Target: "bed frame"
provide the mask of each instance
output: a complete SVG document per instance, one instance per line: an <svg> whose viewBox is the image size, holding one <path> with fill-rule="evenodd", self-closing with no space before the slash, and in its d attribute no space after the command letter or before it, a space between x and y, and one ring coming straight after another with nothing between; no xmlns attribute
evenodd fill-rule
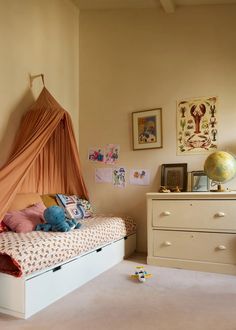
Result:
<svg viewBox="0 0 236 330"><path fill-rule="evenodd" d="M116 241L74 258L70 260L47 269L24 277L18 278L6 274L0 273L0 312L17 317L26 319L87 282L118 263L133 253L136 247L136 233Z"/></svg>

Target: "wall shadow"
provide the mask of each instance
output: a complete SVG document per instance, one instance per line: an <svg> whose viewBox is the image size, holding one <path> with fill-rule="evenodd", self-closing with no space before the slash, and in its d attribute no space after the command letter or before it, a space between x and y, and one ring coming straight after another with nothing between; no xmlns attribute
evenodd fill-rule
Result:
<svg viewBox="0 0 236 330"><path fill-rule="evenodd" d="M22 96L15 106L12 108L8 121L3 137L0 141L0 151L1 149L0 158L0 168L5 164L8 158L10 152L17 132L22 118L24 115L35 101L35 99L31 90L32 89L27 89Z"/></svg>

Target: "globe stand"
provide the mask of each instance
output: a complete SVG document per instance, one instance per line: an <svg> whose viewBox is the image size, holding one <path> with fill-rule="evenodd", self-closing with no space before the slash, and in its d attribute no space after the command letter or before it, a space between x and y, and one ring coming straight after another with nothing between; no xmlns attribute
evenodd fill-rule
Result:
<svg viewBox="0 0 236 330"><path fill-rule="evenodd" d="M210 190L210 192L225 192L225 191L224 187L223 189L221 183L216 183L217 187L218 188L214 190Z"/></svg>

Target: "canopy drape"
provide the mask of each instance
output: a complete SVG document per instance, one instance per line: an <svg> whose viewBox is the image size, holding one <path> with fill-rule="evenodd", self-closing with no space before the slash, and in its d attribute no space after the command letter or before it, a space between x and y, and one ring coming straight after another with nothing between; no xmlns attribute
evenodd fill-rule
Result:
<svg viewBox="0 0 236 330"><path fill-rule="evenodd" d="M70 115L62 108L45 87L44 87L37 100L23 118L18 132L16 136L12 151L8 160L0 171L0 185L1 189L0 206L0 222L8 209L17 192L37 192L41 194L56 193L71 194L75 194L88 199L88 194L81 172L81 168L77 146Z"/></svg>

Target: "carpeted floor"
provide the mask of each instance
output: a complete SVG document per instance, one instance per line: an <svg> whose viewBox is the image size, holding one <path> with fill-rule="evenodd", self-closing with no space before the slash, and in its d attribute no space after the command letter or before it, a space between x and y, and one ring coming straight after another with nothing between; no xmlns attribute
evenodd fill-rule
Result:
<svg viewBox="0 0 236 330"><path fill-rule="evenodd" d="M129 277L135 270L136 265L143 264L143 260L138 257L125 261L83 286L27 320L21 320L0 314L0 330L72 330L76 329L87 330L127 330L153 330L236 330L236 277L232 276L175 269L146 266L146 270L153 274L153 278L141 283L133 281Z"/></svg>

